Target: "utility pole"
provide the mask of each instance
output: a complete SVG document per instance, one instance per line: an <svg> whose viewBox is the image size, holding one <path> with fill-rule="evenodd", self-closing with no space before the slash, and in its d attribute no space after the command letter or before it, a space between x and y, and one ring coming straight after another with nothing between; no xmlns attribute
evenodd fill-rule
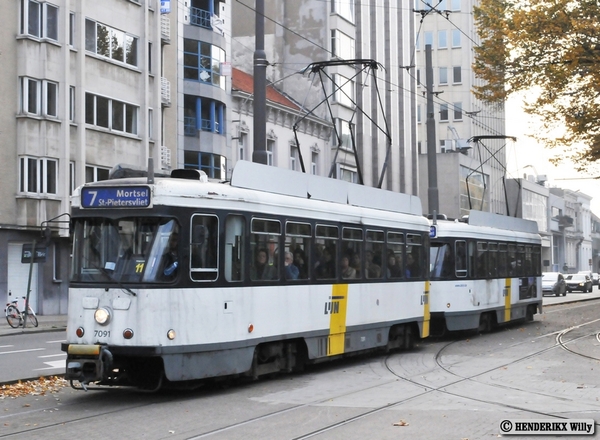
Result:
<svg viewBox="0 0 600 440"><path fill-rule="evenodd" d="M433 93L433 79L432 56L432 48L430 44L425 45L426 63L426 90L427 96L426 113L427 154L428 160L428 210L430 214L439 213L439 192L437 184L437 168L435 123L434 116Z"/></svg>
<svg viewBox="0 0 600 440"><path fill-rule="evenodd" d="M253 127L254 135L252 161L263 164L268 164L267 158L266 137L266 72L267 62L264 47L264 0L255 0L255 45L253 73L254 77L253 122Z"/></svg>

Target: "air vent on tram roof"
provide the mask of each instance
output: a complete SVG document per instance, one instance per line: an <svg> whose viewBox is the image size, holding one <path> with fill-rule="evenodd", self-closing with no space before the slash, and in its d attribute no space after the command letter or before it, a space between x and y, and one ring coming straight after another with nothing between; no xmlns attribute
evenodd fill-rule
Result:
<svg viewBox="0 0 600 440"><path fill-rule="evenodd" d="M208 178L205 172L201 170L193 169L176 169L171 172L171 178L185 179L190 180L197 180L201 182L208 182Z"/></svg>

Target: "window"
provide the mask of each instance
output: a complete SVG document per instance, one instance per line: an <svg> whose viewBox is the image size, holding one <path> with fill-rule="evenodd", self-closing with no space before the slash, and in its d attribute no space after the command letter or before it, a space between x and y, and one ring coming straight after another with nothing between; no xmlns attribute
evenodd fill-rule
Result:
<svg viewBox="0 0 600 440"><path fill-rule="evenodd" d="M358 177L356 168L346 165L338 164L337 168L338 174L338 179L341 180L353 183L357 183L358 180L357 175Z"/></svg>
<svg viewBox="0 0 600 440"><path fill-rule="evenodd" d="M288 280L303 280L309 278L309 273L311 253L310 251L311 247L312 228L310 224L306 223L292 222L287 222L285 228L285 251L286 253L284 261L286 278ZM288 265L293 265L297 270L291 268L287 270ZM290 257L292 261L289 261Z"/></svg>
<svg viewBox="0 0 600 440"><path fill-rule="evenodd" d="M425 31L424 34L424 42L425 46L428 45L432 46L433 49L433 32L429 31Z"/></svg>
<svg viewBox="0 0 600 440"><path fill-rule="evenodd" d="M29 0L22 0L21 5L22 16L21 17L21 34L58 41L58 7L48 3L41 3L37 1Z"/></svg>
<svg viewBox="0 0 600 440"><path fill-rule="evenodd" d="M440 121L448 121L449 119L449 113L448 104L440 104Z"/></svg>
<svg viewBox="0 0 600 440"><path fill-rule="evenodd" d="M461 7L461 1L459 0L450 0L450 7L452 11L460 11Z"/></svg>
<svg viewBox="0 0 600 440"><path fill-rule="evenodd" d="M238 160L245 160L245 149L248 139L248 133L244 132L240 132L240 133L238 141Z"/></svg>
<svg viewBox="0 0 600 440"><path fill-rule="evenodd" d="M109 98L86 93L85 123L108 129L112 131L122 132L137 135L138 113L139 107Z"/></svg>
<svg viewBox="0 0 600 440"><path fill-rule="evenodd" d="M225 78L221 73L221 64L225 62L225 51L219 47L212 44L190 39L184 39L184 78L186 79L204 82L225 89Z"/></svg>
<svg viewBox="0 0 600 440"><path fill-rule="evenodd" d="M439 84L442 85L447 85L448 83L448 69L445 67L440 67L439 70Z"/></svg>
<svg viewBox="0 0 600 440"><path fill-rule="evenodd" d="M458 121L462 120L463 118L462 106L462 102L455 102L453 105L453 120Z"/></svg>
<svg viewBox="0 0 600 440"><path fill-rule="evenodd" d="M108 180L110 171L109 169L95 166L86 166L85 171L85 179L86 177L85 183L95 182L99 181Z"/></svg>
<svg viewBox="0 0 600 440"><path fill-rule="evenodd" d="M311 174L316 175L318 175L319 171L318 162L318 153L316 152L311 152Z"/></svg>
<svg viewBox="0 0 600 440"><path fill-rule="evenodd" d="M246 255L245 248L246 226L245 217L238 215L228 215L225 221L224 248L224 274L226 280L232 282L244 280L246 266L245 265Z"/></svg>
<svg viewBox="0 0 600 440"><path fill-rule="evenodd" d="M184 168L189 169L196 169L204 171L209 178L220 179L226 179L226 158L223 156L211 153L198 152L186 150L184 153Z"/></svg>
<svg viewBox="0 0 600 440"><path fill-rule="evenodd" d="M218 217L209 215L192 215L190 251L190 276L193 281L213 281L217 279L218 273L218 238L219 234Z"/></svg>
<svg viewBox="0 0 600 440"><path fill-rule="evenodd" d="M461 47L461 34L460 30L456 29L453 29L452 32L452 47L455 48Z"/></svg>
<svg viewBox="0 0 600 440"><path fill-rule="evenodd" d="M417 122L420 123L422 122L421 117L421 104L417 104Z"/></svg>
<svg viewBox="0 0 600 440"><path fill-rule="evenodd" d="M184 95L184 128L186 136L197 136L197 131L200 130L208 132L217 133L223 135L225 134L225 117L226 107L222 102L207 98L191 95Z"/></svg>
<svg viewBox="0 0 600 440"><path fill-rule="evenodd" d="M353 148L352 133L355 133L354 124L347 121L341 119L337 119L337 130L340 137L339 142L335 137L332 141L333 145L337 145L340 141L340 147L351 152ZM335 136L335 132L333 135Z"/></svg>
<svg viewBox="0 0 600 440"><path fill-rule="evenodd" d="M382 269L383 265L384 239L384 235L383 231L367 230L366 233L366 245L364 269L366 278L371 279L379 279L383 277L383 273Z"/></svg>
<svg viewBox="0 0 600 440"><path fill-rule="evenodd" d="M427 267L425 251L423 245L423 238L421 235L411 234L406 234L406 275L411 278L420 278L424 276L424 269Z"/></svg>
<svg viewBox="0 0 600 440"><path fill-rule="evenodd" d="M103 57L134 66L137 66L137 52L138 38L121 31L86 18L85 31L86 50Z"/></svg>
<svg viewBox="0 0 600 440"><path fill-rule="evenodd" d="M332 0L332 12L339 14L341 16L350 22L354 22L354 1L344 0Z"/></svg>
<svg viewBox="0 0 600 440"><path fill-rule="evenodd" d="M251 249L253 260L250 269L250 279L254 281L273 281L279 279L279 258L281 230L281 225L279 221L257 218L253 218L251 224Z"/></svg>
<svg viewBox="0 0 600 440"><path fill-rule="evenodd" d="M340 31L335 29L331 31L331 48L332 56L344 59L355 59L355 40Z"/></svg>
<svg viewBox="0 0 600 440"><path fill-rule="evenodd" d="M20 157L20 193L56 194L58 177L57 175L58 161L54 159L44 158Z"/></svg>
<svg viewBox="0 0 600 440"><path fill-rule="evenodd" d="M55 117L58 117L58 84L47 80L39 80L26 77L21 77L21 109L23 113Z"/></svg>
<svg viewBox="0 0 600 440"><path fill-rule="evenodd" d="M443 31L438 31L438 49L446 49L448 46L447 35L447 31L445 30L441 30Z"/></svg>
<svg viewBox="0 0 600 440"><path fill-rule="evenodd" d="M339 232L337 226L321 225L316 225L315 236L315 241L317 261L315 268L315 275L317 279L335 279L337 276L337 266L336 262L337 250L337 245L339 237Z"/></svg>
<svg viewBox="0 0 600 440"><path fill-rule="evenodd" d="M338 263L340 267L340 274L343 279L360 279L363 275L361 260L362 262L363 234L363 229L343 227L342 232L342 246L340 260Z"/></svg>
<svg viewBox="0 0 600 440"><path fill-rule="evenodd" d="M403 278L406 274L404 266L404 234L400 232L387 231L387 251L386 272L388 278Z"/></svg>
<svg viewBox="0 0 600 440"><path fill-rule="evenodd" d="M343 76L338 74L333 74L334 86L334 98L335 102L348 107L353 107L355 98L354 91L354 82L351 80Z"/></svg>
<svg viewBox="0 0 600 440"><path fill-rule="evenodd" d="M453 82L454 84L458 84L462 83L462 71L461 66L454 66L453 69Z"/></svg>
<svg viewBox="0 0 600 440"><path fill-rule="evenodd" d="M76 101L75 88L74 86L70 86L69 93L69 121L74 122L75 113L76 107Z"/></svg>
<svg viewBox="0 0 600 440"><path fill-rule="evenodd" d="M74 48L75 32L75 13L71 12L69 15L69 45Z"/></svg>
<svg viewBox="0 0 600 440"><path fill-rule="evenodd" d="M266 150L267 156L267 165L272 166L274 166L275 143L275 139L270 138L268 139L267 140Z"/></svg>
<svg viewBox="0 0 600 440"><path fill-rule="evenodd" d="M297 145L293 144L291 145L290 146L290 169L296 171L297 171L301 170L301 166L299 156L299 150Z"/></svg>

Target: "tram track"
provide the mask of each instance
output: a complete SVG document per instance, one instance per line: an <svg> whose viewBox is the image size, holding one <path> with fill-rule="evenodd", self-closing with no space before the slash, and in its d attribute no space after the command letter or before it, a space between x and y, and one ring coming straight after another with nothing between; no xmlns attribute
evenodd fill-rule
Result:
<svg viewBox="0 0 600 440"><path fill-rule="evenodd" d="M274 421L289 419L292 414L328 404L329 402L387 388L400 380L415 388L413 392L380 405L365 408L334 422L286 437L295 440L309 439L330 433L349 425L422 398L428 394L438 393L536 416L564 419L569 416L550 411L544 411L522 405L480 398L451 388L467 382L474 382L483 386L492 386L511 392L533 393L545 398L564 401L573 400L562 396L531 389L478 380L483 376L518 364L558 349L564 350L578 356L569 346L593 337L600 342L600 334L587 332L570 339L576 329L583 329L600 320L598 319L535 337L538 341L553 335L557 342L551 346L527 352L507 362L501 362L470 374L460 374L444 361L444 356L464 340L454 340L430 352L416 353L410 361L412 369L401 371L392 364L394 360L411 358L411 352L397 352L381 357L382 370L375 369L373 364L369 363L371 373L378 377L377 383L366 386L357 386L346 392L330 394L298 404L287 403L287 407L255 414L233 423L225 423L216 428L203 430L188 428L179 431L176 438L190 440L236 435L250 427ZM124 401L125 407L102 410L84 417L61 417L59 421L35 426L24 426L10 433L0 433L0 438L30 438L29 436L49 436L56 430L75 430L82 422L93 423L123 412L134 414L145 407L156 405L167 406L193 400L199 396L195 393L184 395L159 395L151 398L137 399L135 392L125 390L115 391L95 400L102 405L108 405L115 400L112 396L119 394L118 401ZM423 381L424 375L435 373L435 369L455 378L437 386ZM0 420L9 421L13 418L25 415L31 418L51 410L52 405L41 409L31 410L21 408L20 414L5 415ZM523 338L517 342L503 347L508 351L532 342L527 338ZM61 409L63 415L67 414L69 404L72 408L82 403L80 398L70 403L63 402ZM212 398L210 390L202 397ZM388 372L392 376L387 378L383 372ZM592 360L599 360L591 356L584 356ZM167 435L153 438L167 438ZM480 357L488 354L480 352Z"/></svg>

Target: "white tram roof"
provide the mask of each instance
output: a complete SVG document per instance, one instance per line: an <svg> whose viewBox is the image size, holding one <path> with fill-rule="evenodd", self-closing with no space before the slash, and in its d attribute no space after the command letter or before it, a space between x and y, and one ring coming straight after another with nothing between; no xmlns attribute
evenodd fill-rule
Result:
<svg viewBox="0 0 600 440"><path fill-rule="evenodd" d="M481 211L472 210L464 220L437 220L437 237L489 238L488 239L506 240L512 238L517 238L534 242L541 242L541 237L538 232L537 222L529 220Z"/></svg>
<svg viewBox="0 0 600 440"><path fill-rule="evenodd" d="M299 216L306 215L324 219L348 221L359 221L364 218L379 219L393 227L397 221L406 222L425 230L429 223L422 215L421 201L418 197L332 179L245 161L238 161L234 169L230 184L207 180L204 172L198 172L198 179L190 179L167 177L156 177L153 184L148 184L147 178L141 177L125 178L102 181L86 184L86 187L145 186L151 187L152 205L195 206L203 200L210 200L210 207L216 209L245 209L259 213L283 214ZM72 207L81 207L81 186L73 194ZM327 203L334 203L338 206L333 210ZM255 206L241 206L245 203L251 203ZM395 227L404 227L400 223Z"/></svg>

